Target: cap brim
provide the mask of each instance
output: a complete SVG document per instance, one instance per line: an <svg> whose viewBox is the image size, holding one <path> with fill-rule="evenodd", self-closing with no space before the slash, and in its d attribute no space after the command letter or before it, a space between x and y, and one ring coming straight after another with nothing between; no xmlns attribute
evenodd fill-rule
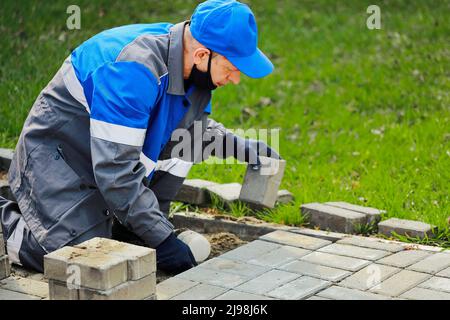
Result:
<svg viewBox="0 0 450 320"><path fill-rule="evenodd" d="M253 55L246 57L227 57L228 60L240 71L246 75L252 78L260 78L264 77L268 75L273 71L274 67L272 63L268 58L262 51L257 48L257 49Z"/></svg>

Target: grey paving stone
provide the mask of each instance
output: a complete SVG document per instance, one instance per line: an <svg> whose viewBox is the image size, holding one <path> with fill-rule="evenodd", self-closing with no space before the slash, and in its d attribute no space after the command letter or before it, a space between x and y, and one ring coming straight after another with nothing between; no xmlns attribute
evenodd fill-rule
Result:
<svg viewBox="0 0 450 320"><path fill-rule="evenodd" d="M258 295L234 290L230 290L225 293L215 298L214 300L274 300L271 298L266 296Z"/></svg>
<svg viewBox="0 0 450 320"><path fill-rule="evenodd" d="M250 277L254 277L264 273L270 270L270 268L263 266L255 265L239 261L227 259L218 257L208 260L200 265L203 269L204 268L216 271L231 273Z"/></svg>
<svg viewBox="0 0 450 320"><path fill-rule="evenodd" d="M49 279L49 299L52 300L79 300L79 291L77 288L73 287L69 288L66 282L64 282L57 280Z"/></svg>
<svg viewBox="0 0 450 320"><path fill-rule="evenodd" d="M171 298L170 300L211 300L220 295L228 291L228 289L221 287L204 284L200 284L193 287Z"/></svg>
<svg viewBox="0 0 450 320"><path fill-rule="evenodd" d="M408 269L416 271L434 274L439 272L445 269L450 266L450 253L435 253L422 260L408 267Z"/></svg>
<svg viewBox="0 0 450 320"><path fill-rule="evenodd" d="M301 234L305 235L326 240L333 242L335 242L349 236L348 234L321 230L317 230L308 228L301 228L295 227L297 228L292 228L288 231Z"/></svg>
<svg viewBox="0 0 450 320"><path fill-rule="evenodd" d="M390 252L374 249L366 248L350 245L334 243L333 244L321 248L317 251L329 253L345 256L369 260L377 260L381 258L391 254Z"/></svg>
<svg viewBox="0 0 450 320"><path fill-rule="evenodd" d="M447 268L441 271L437 274L438 276L450 278L450 267L448 268Z"/></svg>
<svg viewBox="0 0 450 320"><path fill-rule="evenodd" d="M320 229L334 231L344 233L354 233L355 224L365 224L367 220L366 215L353 211L330 206L318 203L311 203L309 204L305 204L301 206L301 211L303 215L308 216L309 220L313 226L318 226Z"/></svg>
<svg viewBox="0 0 450 320"><path fill-rule="evenodd" d="M26 294L36 296L43 298L47 298L49 295L49 288L48 283L27 278L20 277L16 276L12 276L0 281L0 288L2 289L9 290Z"/></svg>
<svg viewBox="0 0 450 320"><path fill-rule="evenodd" d="M322 291L317 294L318 296L334 300L390 300L390 297L363 291L336 286L331 287L326 289Z"/></svg>
<svg viewBox="0 0 450 320"><path fill-rule="evenodd" d="M363 214L366 215L367 219L367 223L378 223L381 219L381 214L385 213L385 211L370 207L368 207L352 204L345 202L325 202L324 204L344 209L346 209L358 212Z"/></svg>
<svg viewBox="0 0 450 320"><path fill-rule="evenodd" d="M294 195L290 192L288 190L282 189L284 190L279 190L277 194L277 199L276 201L281 204L286 204L294 201Z"/></svg>
<svg viewBox="0 0 450 320"><path fill-rule="evenodd" d="M101 251L109 255L116 256L123 258L127 261L127 266L128 280L137 280L145 277L155 272L156 272L156 251L150 248L131 244L110 239L96 237L73 247L84 249Z"/></svg>
<svg viewBox="0 0 450 320"><path fill-rule="evenodd" d="M404 250L404 247L399 244L393 243L384 242L380 240L372 238L357 236L348 236L336 242L342 244L346 244L363 247L387 251L394 253Z"/></svg>
<svg viewBox="0 0 450 320"><path fill-rule="evenodd" d="M450 278L438 277L435 276L420 284L419 286L423 288L439 291L444 291L448 293L450 293Z"/></svg>
<svg viewBox="0 0 450 320"><path fill-rule="evenodd" d="M0 257L0 279L3 279L9 277L11 270L10 264L9 261L8 256L5 255Z"/></svg>
<svg viewBox="0 0 450 320"><path fill-rule="evenodd" d="M14 151L15 150L11 149L0 148L0 170L3 170L8 171L11 163L14 152Z"/></svg>
<svg viewBox="0 0 450 320"><path fill-rule="evenodd" d="M157 274L153 273L140 279L127 281L117 286L107 290L95 290L87 288L79 288L79 299L82 300L144 300L149 297L154 295L156 291L156 275Z"/></svg>
<svg viewBox="0 0 450 320"><path fill-rule="evenodd" d="M431 236L432 234L432 230L433 226L419 221L408 220L395 218L391 218L383 221L378 224L378 232L387 236L391 236L393 231L394 232L400 235L408 235L412 237L418 237L422 238L426 235Z"/></svg>
<svg viewBox="0 0 450 320"><path fill-rule="evenodd" d="M122 257L110 255L100 251L96 251L77 248L67 246L52 252L44 256L44 273L46 278L65 282L70 275L75 272L75 268L79 271L80 279L80 285L84 287L100 290L107 290L127 281L127 260Z"/></svg>
<svg viewBox="0 0 450 320"><path fill-rule="evenodd" d="M309 262L305 261L292 261L278 268L279 269L300 274L317 278L333 282L337 282L352 274L348 271L340 269L324 266Z"/></svg>
<svg viewBox="0 0 450 320"><path fill-rule="evenodd" d="M370 261L362 259L352 258L350 257L340 256L332 254L320 252L314 252L301 258L301 260L306 261L317 264L326 266L355 272L370 264Z"/></svg>
<svg viewBox="0 0 450 320"><path fill-rule="evenodd" d="M267 295L275 298L289 300L294 300L305 299L313 295L317 292L327 287L331 284L330 282L306 276L301 276L301 277L269 292Z"/></svg>
<svg viewBox="0 0 450 320"><path fill-rule="evenodd" d="M235 202L233 201L239 200L239 195L241 191L241 184L237 183L229 183L225 184L219 184L208 186L207 185L206 189L209 193L214 195L218 197L221 201L225 203L225 204Z"/></svg>
<svg viewBox="0 0 450 320"><path fill-rule="evenodd" d="M430 275L423 273L416 272L408 270L403 270L383 281L378 285L369 290L372 292L377 293L388 296L396 297L416 286L430 277Z"/></svg>
<svg viewBox="0 0 450 320"><path fill-rule="evenodd" d="M36 296L32 296L30 295L17 292L9 290L1 289L0 287L0 301L3 300L40 300L41 298Z"/></svg>
<svg viewBox="0 0 450 320"><path fill-rule="evenodd" d="M280 244L292 246L310 250L316 250L331 243L330 241L325 240L317 238L306 236L290 232L282 231L277 230L277 231L272 232L259 238L262 240L278 243Z"/></svg>
<svg viewBox="0 0 450 320"><path fill-rule="evenodd" d="M180 278L172 277L156 285L156 294L158 300L167 300L193 287L199 284L196 282Z"/></svg>
<svg viewBox="0 0 450 320"><path fill-rule="evenodd" d="M275 250L281 248L281 245L274 243L258 240L256 240L249 243L227 252L220 257L230 259L242 261L248 261L256 258L262 255Z"/></svg>
<svg viewBox="0 0 450 320"><path fill-rule="evenodd" d="M16 200L12 192L10 187L8 181L0 179L0 196L4 197L4 198L9 200L16 201Z"/></svg>
<svg viewBox="0 0 450 320"><path fill-rule="evenodd" d="M257 294L263 294L268 292L288 282L300 277L300 275L298 274L277 270L272 270L268 272L261 275L242 284L236 288L236 290L246 292Z"/></svg>
<svg viewBox="0 0 450 320"><path fill-rule="evenodd" d="M217 183L201 179L185 179L183 183L174 200L197 205L203 205L207 204L208 200L206 192L206 187L210 186L217 185Z"/></svg>
<svg viewBox="0 0 450 320"><path fill-rule="evenodd" d="M239 198L241 201L260 207L273 208L278 196L278 190L281 183L286 165L286 161L273 159L268 157L260 156L261 165L261 169L257 171L251 169L251 165L248 165L240 193Z"/></svg>
<svg viewBox="0 0 450 320"><path fill-rule="evenodd" d="M309 250L299 248L290 246L282 246L282 247L262 255L254 259L249 260L248 263L269 267L274 268L282 265L290 261L300 258L305 255L312 252Z"/></svg>
<svg viewBox="0 0 450 320"><path fill-rule="evenodd" d="M426 251L418 250L404 250L406 251L401 251L392 255L388 256L377 261L377 263L388 265L401 268L406 268L406 267L424 259L432 254L432 253Z"/></svg>
<svg viewBox="0 0 450 320"><path fill-rule="evenodd" d="M369 289L375 286L380 284L380 283L401 270L401 269L389 266L378 264L372 264L367 266L359 271L341 281L338 286L341 286L356 289L364 291Z"/></svg>
<svg viewBox="0 0 450 320"><path fill-rule="evenodd" d="M413 300L450 300L450 293L432 290L419 287L415 287L404 293L399 297L401 298Z"/></svg>
<svg viewBox="0 0 450 320"><path fill-rule="evenodd" d="M251 277L212 270L203 268L199 266L177 275L176 277L185 279L197 282L199 282L231 289L238 286L243 283L251 279Z"/></svg>

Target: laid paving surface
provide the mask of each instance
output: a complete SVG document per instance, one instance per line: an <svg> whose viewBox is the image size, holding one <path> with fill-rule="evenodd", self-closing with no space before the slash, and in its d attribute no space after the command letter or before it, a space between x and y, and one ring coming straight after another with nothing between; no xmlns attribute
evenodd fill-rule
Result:
<svg viewBox="0 0 450 320"><path fill-rule="evenodd" d="M297 300L364 300L368 299L395 300L409 299L416 300L436 299L443 300L450 300L450 251L439 248L413 245L394 241L345 235L329 240L297 233L293 231L276 231L265 235L256 240L203 263L196 267L160 283L157 286L157 299L162 300L170 299L211 300L233 299L242 300L280 299Z"/></svg>
<svg viewBox="0 0 450 320"><path fill-rule="evenodd" d="M302 300L403 299L425 300L429 299L450 300L450 250L444 251L439 248L413 245L399 242L333 233L331 240L325 240L320 232L316 237L298 233L294 230L272 232L222 255L209 260L192 269L157 284L157 299L190 300L268 300L275 299ZM17 300L48 299L48 284L41 274L31 273L14 266L12 275L0 281L0 300L12 299Z"/></svg>

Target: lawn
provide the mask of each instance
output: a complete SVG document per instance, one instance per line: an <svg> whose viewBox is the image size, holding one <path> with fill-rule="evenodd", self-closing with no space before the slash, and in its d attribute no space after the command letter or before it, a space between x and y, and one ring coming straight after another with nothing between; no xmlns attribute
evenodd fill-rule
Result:
<svg viewBox="0 0 450 320"><path fill-rule="evenodd" d="M294 1L259 0L249 2L257 18L260 34L260 47L271 57L277 70L269 77L259 80L243 77L240 85L227 87L214 92L212 117L230 128L280 128L280 154L289 162L281 187L295 193L295 204L278 208L270 214L270 220L291 224L301 224L303 220L299 213L299 206L306 202L345 201L387 210L384 218L395 217L421 220L445 229L450 211L450 69L450 0L402 0L376 1L381 8L382 30L368 30L366 26L368 2L355 0L339 1L322 0ZM175 23L187 19L196 5L197 1L77 1L82 13L81 30L67 30L66 25L68 1L5 1L0 6L0 147L14 147L27 113L39 91L47 84L68 54L80 43L101 30L124 24L166 21ZM188 176L223 182L241 182L245 170L245 165L211 165L201 164L194 167Z"/></svg>

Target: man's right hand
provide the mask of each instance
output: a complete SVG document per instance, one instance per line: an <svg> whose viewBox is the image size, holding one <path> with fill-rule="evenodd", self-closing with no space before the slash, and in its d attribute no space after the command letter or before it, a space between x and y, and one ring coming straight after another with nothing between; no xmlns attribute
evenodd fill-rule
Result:
<svg viewBox="0 0 450 320"><path fill-rule="evenodd" d="M173 233L156 248L157 262L158 269L168 272L173 273L180 273L189 269L197 265L194 257L189 247L185 243L178 239L174 233Z"/></svg>

